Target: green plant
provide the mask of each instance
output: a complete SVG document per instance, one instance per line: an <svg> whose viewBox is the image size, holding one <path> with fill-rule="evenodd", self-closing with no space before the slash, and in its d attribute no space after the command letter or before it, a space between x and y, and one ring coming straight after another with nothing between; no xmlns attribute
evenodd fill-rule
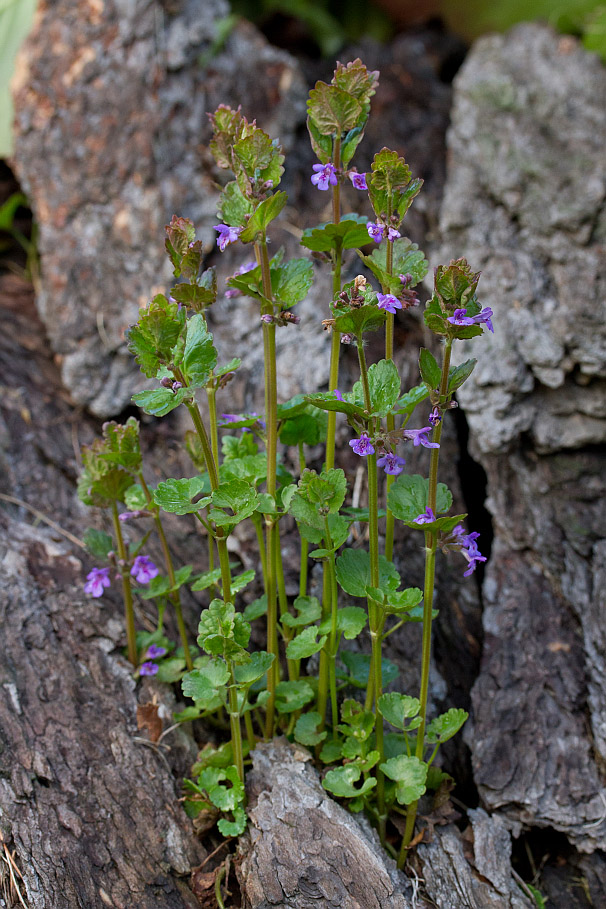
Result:
<svg viewBox="0 0 606 909"><path fill-rule="evenodd" d="M422 185L395 150L380 149L366 175L350 166L364 133L379 75L357 61L337 67L331 84L318 82L308 97L308 130L318 160L310 181L332 197L332 220L304 232L301 243L332 269L333 297L324 327L332 331L329 391L298 395L280 404L276 380L276 330L294 331L299 320L292 311L312 287L313 267L307 255L286 261L282 250L268 257L268 232L288 200L279 187L284 161L279 145L238 110L221 106L214 114L211 150L218 165L230 174L219 201L218 247L250 243L256 255L228 280L229 292L256 300L262 334L265 384L265 416L217 413L216 399L241 363L237 358L221 367L204 311L218 300L214 269L202 271L203 251L191 221L175 216L166 229L166 247L176 278L169 296L156 295L126 334L130 351L153 386L132 398L145 413L159 418L182 406L188 410L193 428L184 440L197 474L147 486L142 469L137 420L105 424L102 438L84 450L79 492L85 504L110 510L114 536L94 532L86 538L90 549L108 564L89 573L86 592L100 597L114 576L122 582L129 658L138 673L181 682L183 693L194 701L177 719L229 717L230 740L205 752L187 794L189 812L224 813L219 829L230 836L244 829L244 764L260 733L268 739L278 730L313 749L327 769L322 784L354 810L367 810L386 844L389 819L398 812L407 816L399 863L403 863L413 835L418 800L449 778L434 765L441 745L458 732L468 715L455 707L438 717L427 716L436 551L460 552L467 560L467 576L485 559L477 548L477 534L463 530L464 514L451 515L452 495L438 477L443 420L454 404L453 395L474 369L474 360L451 366L452 344L493 330L491 309L481 307L475 295L479 277L463 259L435 269L433 295L425 307L424 322L442 349L439 361L426 347L419 352L420 383L404 392L393 358L395 315L420 303L414 289L428 270L423 253L399 232L404 218ZM382 653L384 640L411 622L423 623L419 697L383 690L395 675ZM196 575L192 565L172 567L160 513L181 515L203 526L208 540L207 569ZM243 520L253 524L258 543L264 594L240 612L236 595L255 579L253 570L233 575L227 543L230 535ZM345 419L355 434L348 445L366 464L368 507L350 508L346 472L335 464L336 418ZM404 585L392 558L396 521L425 541L424 589ZM290 604L284 581L279 528L293 519L302 538L299 595ZM196 649L188 642L178 595L184 585L211 598L200 618ZM356 347L360 377L349 392L338 390L339 355L343 342ZM158 602L158 627L151 635L136 634L132 595ZM367 195L375 220L341 212L341 189L345 180ZM428 476L406 474L397 446L411 444L429 451ZM342 285L342 258L352 249L380 289L362 274ZM141 551L153 528L159 536L166 562L166 575ZM365 347L368 332L384 332L385 357L368 365ZM267 650L249 652L250 623L265 616ZM307 559L323 564L322 597L308 595ZM164 636L163 615L171 602L182 638L178 649ZM307 447L327 439L322 469L307 467ZM355 640L368 626L372 653L350 653L342 642ZM350 533L353 522L368 525L369 550L353 547ZM280 447L294 447L300 475L291 475L280 458ZM122 529L143 520L151 526L135 544ZM409 421L421 405L427 409L421 428L409 428ZM363 692L364 702L340 696L345 687ZM308 661L318 654L317 677ZM381 552L380 528L384 521L385 544ZM205 390L205 414L197 398Z"/></svg>

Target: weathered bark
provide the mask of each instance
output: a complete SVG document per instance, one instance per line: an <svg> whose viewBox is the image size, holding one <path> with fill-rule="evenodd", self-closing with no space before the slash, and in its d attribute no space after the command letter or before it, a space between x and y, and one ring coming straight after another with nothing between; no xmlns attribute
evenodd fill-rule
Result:
<svg viewBox="0 0 606 909"><path fill-rule="evenodd" d="M317 774L309 763L311 757L307 751L280 739L258 747L253 754L253 769L247 776L251 830L242 843L238 874L245 906L251 909L268 909L272 906L306 909L323 906L339 909L408 909L410 886L381 848L376 836L369 827L337 804L321 786Z"/></svg>
<svg viewBox="0 0 606 909"><path fill-rule="evenodd" d="M511 842L510 835L503 821L496 817L491 817L480 808L469 812L471 827L468 834L462 835L453 824L444 828L436 827L430 843L419 845L415 862L419 867L425 890L433 903L439 909L521 909L530 909L534 904L520 889L513 879L511 869Z"/></svg>

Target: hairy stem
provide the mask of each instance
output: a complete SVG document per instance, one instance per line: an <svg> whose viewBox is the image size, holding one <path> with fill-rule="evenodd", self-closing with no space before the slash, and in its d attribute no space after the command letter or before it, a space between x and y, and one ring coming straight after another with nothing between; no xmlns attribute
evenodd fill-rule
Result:
<svg viewBox="0 0 606 909"><path fill-rule="evenodd" d="M329 391L334 391L338 386L340 343L340 332L333 329L331 341L330 369L329 376ZM325 465L327 469L334 468L336 431L336 412L329 411L328 415ZM335 249L333 259L333 282L332 290L334 299L341 289L342 248L340 239ZM338 224L340 220L340 182L332 188L332 205L333 223ZM341 163L341 140L339 136L334 140L333 149L333 163L335 168L339 168Z"/></svg>
<svg viewBox="0 0 606 909"><path fill-rule="evenodd" d="M421 723L417 731L415 756L422 761L424 755L431 649L432 613L435 576L435 561L437 545L437 536L435 532L428 531L425 535L425 566L423 620L422 655L420 695L419 694ZM437 499L438 468L440 448L431 449L428 496L428 506L435 514ZM418 803L415 802L408 806L405 831L398 861L399 867L402 867L406 859L408 848L413 836ZM448 380L452 342L450 338L444 346L440 387L439 391L441 404L447 400ZM440 443L442 431L442 421L433 430L432 441Z"/></svg>
<svg viewBox="0 0 606 909"><path fill-rule="evenodd" d="M394 532L394 515L386 505L385 557L391 562L393 556ZM387 313L387 317L385 329L385 359L393 361L394 347L394 330L395 316L391 313ZM393 269L393 242L388 240L386 255L386 270L389 275L392 275ZM388 414L386 420L388 433L395 429L395 419L393 414ZM394 475L387 475L386 486L386 503L389 491L395 479ZM384 288L384 293L389 290Z"/></svg>
<svg viewBox="0 0 606 909"><path fill-rule="evenodd" d="M117 504L113 502L112 507L112 519L117 542L119 559L121 564L121 572L127 641L127 648L128 658L133 667L137 666L137 658L136 635L132 592L129 573L128 558L118 514Z"/></svg>
<svg viewBox="0 0 606 909"><path fill-rule="evenodd" d="M244 782L244 770L242 741L237 691L235 680L234 663L230 660L228 664L230 675L229 698L229 709L232 751L235 765L237 769L241 781Z"/></svg>
<svg viewBox="0 0 606 909"><path fill-rule="evenodd" d="M166 568L171 588L175 586L176 580L172 558L160 516L158 507L152 497L142 472L138 473L138 478L147 501L148 509L152 511L154 521L161 544ZM180 637L184 652L185 660L188 671L193 669L193 662L189 648L186 626L183 617L179 589L170 594L169 598L174 607Z"/></svg>

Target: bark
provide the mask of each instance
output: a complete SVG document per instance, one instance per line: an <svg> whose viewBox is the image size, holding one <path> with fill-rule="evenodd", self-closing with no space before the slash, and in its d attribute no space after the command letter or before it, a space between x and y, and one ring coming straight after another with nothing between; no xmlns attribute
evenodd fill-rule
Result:
<svg viewBox="0 0 606 909"><path fill-rule="evenodd" d="M322 906L347 909L409 909L410 886L381 848L376 836L369 827L337 804L321 786L317 774L309 764L311 757L307 751L279 739L271 743L258 746L253 754L253 770L247 776L251 829L241 846L241 859L238 872L245 908L250 909L268 909L272 906L306 909Z"/></svg>

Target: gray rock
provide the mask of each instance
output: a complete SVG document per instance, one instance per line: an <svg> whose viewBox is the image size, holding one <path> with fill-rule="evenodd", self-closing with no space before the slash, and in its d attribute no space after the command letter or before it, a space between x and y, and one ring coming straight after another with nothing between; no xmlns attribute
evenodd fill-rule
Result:
<svg viewBox="0 0 606 909"><path fill-rule="evenodd" d="M602 288L606 275L604 251L604 202L606 179L604 102L606 98L606 71L597 58L540 25L522 25L505 36L484 37L474 47L455 81L455 96L449 135L450 165L441 216L441 261L464 254L483 274L480 284L482 304L494 308L495 334L479 344L468 342L456 345L458 360L479 355L479 366L460 394L477 446L484 452L503 451L527 432L537 450L548 451L606 442L605 394L606 384L606 334Z"/></svg>
<svg viewBox="0 0 606 909"><path fill-rule="evenodd" d="M524 25L503 36L484 38L475 45L456 79L450 146L450 168L441 217L441 258L464 255L483 273L479 288L482 305L493 307L495 332L474 343L456 344L458 361L473 353L479 361L471 380L461 388L459 398L469 422L471 451L486 471L496 538L484 585L484 647L481 671L473 692L474 722L466 729L475 779L486 807L501 814L516 833L529 826L547 826L562 831L585 853L606 845L606 797L600 767L606 753L606 641L603 629L603 584L606 530L603 444L606 439L606 310L600 288L605 276L604 227L606 69L572 42L539 25Z"/></svg>
<svg viewBox="0 0 606 909"><path fill-rule="evenodd" d="M38 305L52 345L61 362L63 380L74 400L102 416L120 413L142 380L125 346L123 332L151 296L171 283L171 270L163 248L163 226L175 212L194 219L210 252L215 243L216 173L203 147L211 137L206 115L221 103L243 104L246 111L288 147L297 124L304 118L306 91L297 66L289 55L269 46L253 27L241 22L228 39L225 48L201 67L200 55L209 52L217 34L217 21L229 12L225 0L202 4L189 0L168 4L155 0L119 0L104 4L64 1L41 6L35 26L19 58L15 94L16 117L15 168L30 199L39 227L39 246L43 264L43 279Z"/></svg>

